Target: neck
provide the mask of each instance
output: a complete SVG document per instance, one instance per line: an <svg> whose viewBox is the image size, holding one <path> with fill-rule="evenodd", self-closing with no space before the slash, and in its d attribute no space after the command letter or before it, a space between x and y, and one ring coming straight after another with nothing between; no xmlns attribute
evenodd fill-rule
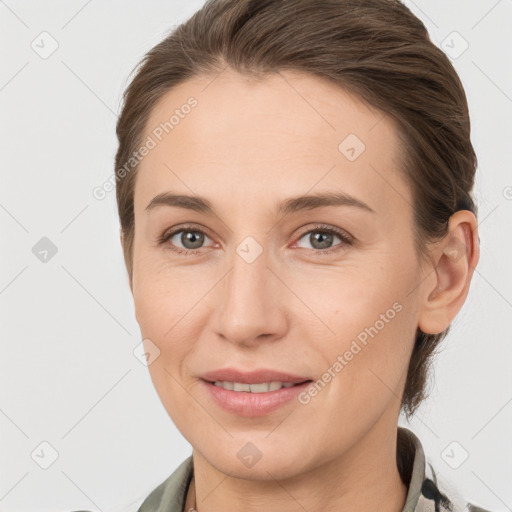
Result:
<svg viewBox="0 0 512 512"><path fill-rule="evenodd" d="M233 512L241 510L249 512L264 510L271 512L291 512L301 508L310 512L321 511L357 510L361 512L378 510L382 512L401 512L405 504L408 487L401 481L396 460L396 427L385 436L379 431L371 431L347 452L341 456L306 472L280 480L274 479L262 481L247 480L228 476L212 466L198 453L194 450L193 454L194 474L188 493L184 510L188 512L191 508L200 512L210 512L214 511Z"/></svg>

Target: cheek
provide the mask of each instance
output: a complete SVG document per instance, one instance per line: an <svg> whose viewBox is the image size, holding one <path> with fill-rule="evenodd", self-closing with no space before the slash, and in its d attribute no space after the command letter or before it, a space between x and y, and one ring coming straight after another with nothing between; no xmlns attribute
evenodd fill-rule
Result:
<svg viewBox="0 0 512 512"><path fill-rule="evenodd" d="M333 273L330 279L321 279L321 286L315 286L321 293L311 294L311 283L305 283L299 293L303 293L307 303L323 322L315 321L322 329L322 343L315 343L315 351L321 355L325 372L334 373L341 378L331 380L337 395L347 393L362 397L387 395L405 378L417 325L417 316L412 294L408 295L413 287L415 269L381 264L364 270L360 268L351 272ZM309 327L311 340L313 327ZM305 327L304 320L297 320ZM324 325L329 327L329 333Z"/></svg>
<svg viewBox="0 0 512 512"><path fill-rule="evenodd" d="M211 285L207 276L202 276L200 280L196 274L188 269L170 268L164 257L151 254L135 262L133 278L133 291L134 305L139 325L144 336L161 340L172 341L174 332L182 327L182 323L196 303L205 295Z"/></svg>
<svg viewBox="0 0 512 512"><path fill-rule="evenodd" d="M306 417L315 417L315 429L324 433L339 446L347 446L366 432L384 415L398 413L400 407L402 390L407 374L407 370L414 340L415 322L414 308L403 301L396 301L396 295L392 292L387 295L377 295L366 299L354 300L341 303L328 321L336 333L314 347L315 355L321 354L321 365L317 366L319 377L316 396L311 396L309 404L305 406ZM309 397L304 397L305 404Z"/></svg>
<svg viewBox="0 0 512 512"><path fill-rule="evenodd" d="M342 369L333 380L333 388L330 394L330 402L336 404L331 410L330 424L335 425L345 425L347 430L346 436L355 438L373 426L383 415L395 422L399 410L415 335L414 312L407 304L401 303L402 309L387 323L374 315L370 315L364 327L356 326L351 330L354 335L343 339L343 360ZM378 309L385 314L393 309ZM326 424L326 428L333 428ZM335 353L341 353L338 349Z"/></svg>
<svg viewBox="0 0 512 512"><path fill-rule="evenodd" d="M188 385L187 362L197 348L197 343L211 310L207 305L210 299L209 292L215 282L215 276L206 273L199 279L197 274L189 269L169 268L164 258L151 256L138 261L134 275L134 291L133 296L137 319L143 339L149 339L156 345L159 355L148 368L155 387L165 405L169 404L171 410L173 405L189 399L187 394L183 395L183 384Z"/></svg>
<svg viewBox="0 0 512 512"><path fill-rule="evenodd" d="M169 415L179 429L183 429L186 421L190 396L183 388L186 378L184 374L186 361L194 347L193 338L199 336L197 319L193 314L193 305L205 292L197 289L198 283L188 283L176 278L170 271L165 275L146 260L146 266L140 266L134 276L134 303L142 338L151 340L159 354L148 367L153 385ZM186 294L181 290L187 290Z"/></svg>

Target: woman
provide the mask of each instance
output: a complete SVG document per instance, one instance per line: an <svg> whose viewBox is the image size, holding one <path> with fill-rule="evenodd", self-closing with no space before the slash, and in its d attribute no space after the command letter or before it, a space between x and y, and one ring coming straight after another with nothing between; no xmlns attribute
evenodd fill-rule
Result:
<svg viewBox="0 0 512 512"><path fill-rule="evenodd" d="M430 41L424 25L401 3L386 0L212 0L147 54L125 93L117 128L116 185L123 251L152 381L170 417L193 448L193 454L142 502L140 512L185 511L363 510L404 511L481 510L441 484L413 432L397 425L400 411L410 419L424 398L429 366L434 352L466 298L479 256L477 221L472 191L477 160L470 139L470 125L464 88L447 57Z"/></svg>

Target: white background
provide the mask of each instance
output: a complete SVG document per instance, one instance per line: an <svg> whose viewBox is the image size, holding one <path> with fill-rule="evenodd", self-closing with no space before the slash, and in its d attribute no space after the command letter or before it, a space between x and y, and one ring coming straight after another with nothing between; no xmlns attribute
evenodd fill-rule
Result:
<svg viewBox="0 0 512 512"><path fill-rule="evenodd" d="M0 175L1 268L0 279L1 330L0 385L0 511L131 511L191 453L191 447L172 424L151 383L148 371L132 353L141 340L122 257L114 191L101 201L92 197L92 189L112 176L116 147L115 122L128 76L141 56L202 5L203 1L28 1L0 0ZM512 0L495 0L405 2L426 25L434 43L448 51L459 52L465 39L470 47L452 60L468 95L472 122L472 138L479 160L476 194L480 209L481 259L467 300L437 358L431 395L410 425L400 421L416 432L437 472L449 479L465 498L494 511L512 509L512 397L510 320L512 316L511 224L512 220L512 81L511 52ZM48 237L59 251L43 264L31 251L42 237ZM59 44L55 53L43 60L30 44L41 44L44 30ZM456 459L466 450L470 457L457 469L452 469L441 453L454 441ZM52 454L45 441L59 454L49 469L42 469L31 456L32 452Z"/></svg>

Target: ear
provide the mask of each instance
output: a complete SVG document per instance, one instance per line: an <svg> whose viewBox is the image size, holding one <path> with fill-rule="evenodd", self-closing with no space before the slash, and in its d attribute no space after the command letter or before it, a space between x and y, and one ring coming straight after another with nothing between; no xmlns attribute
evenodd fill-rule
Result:
<svg viewBox="0 0 512 512"><path fill-rule="evenodd" d="M120 242L123 249L124 252L125 241L124 234L122 228L120 228ZM132 276L129 275L129 284L132 295L133 295L133 287Z"/></svg>
<svg viewBox="0 0 512 512"><path fill-rule="evenodd" d="M432 252L434 267L431 271L433 278L425 280L425 285L418 325L421 331L427 334L436 334L446 330L466 300L474 270L479 260L480 253L479 248L478 225L475 215L466 209L453 213L449 220L448 233L440 242L436 243Z"/></svg>

